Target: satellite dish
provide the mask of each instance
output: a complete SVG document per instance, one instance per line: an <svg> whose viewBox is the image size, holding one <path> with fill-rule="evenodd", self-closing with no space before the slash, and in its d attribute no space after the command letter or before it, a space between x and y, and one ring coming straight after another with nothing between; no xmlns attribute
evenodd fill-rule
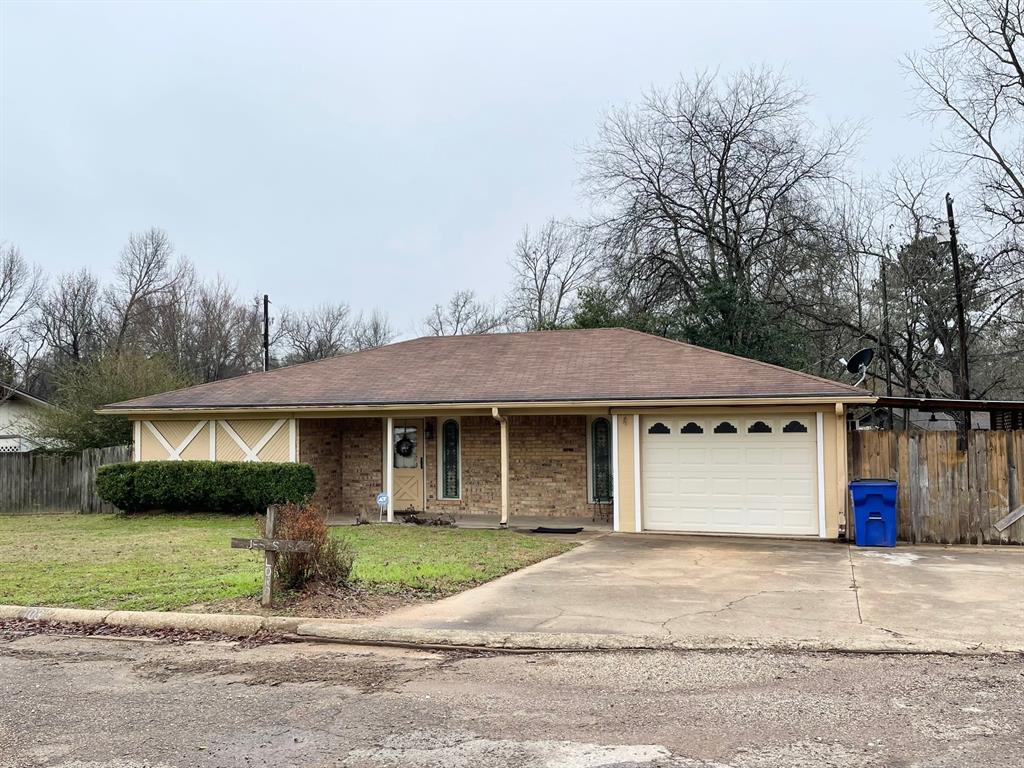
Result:
<svg viewBox="0 0 1024 768"><path fill-rule="evenodd" d="M848 372L852 374L859 374L860 377L854 386L858 386L863 382L866 377L868 367L873 359L875 353L873 348L864 348L856 353L848 360L841 358L840 361L845 365Z"/></svg>

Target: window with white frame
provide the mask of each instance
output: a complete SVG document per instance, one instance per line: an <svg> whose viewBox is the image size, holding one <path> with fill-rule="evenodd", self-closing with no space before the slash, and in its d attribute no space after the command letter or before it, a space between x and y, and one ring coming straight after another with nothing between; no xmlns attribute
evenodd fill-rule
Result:
<svg viewBox="0 0 1024 768"><path fill-rule="evenodd" d="M460 422L454 418L449 418L442 422L438 443L438 466L439 470L438 487L438 498L443 499L459 499L461 495L461 433Z"/></svg>
<svg viewBox="0 0 1024 768"><path fill-rule="evenodd" d="M588 476L589 484L588 495L590 503L611 503L613 494L613 479L611 433L612 429L610 420L605 417L595 417L590 423L588 433L588 447L589 467Z"/></svg>

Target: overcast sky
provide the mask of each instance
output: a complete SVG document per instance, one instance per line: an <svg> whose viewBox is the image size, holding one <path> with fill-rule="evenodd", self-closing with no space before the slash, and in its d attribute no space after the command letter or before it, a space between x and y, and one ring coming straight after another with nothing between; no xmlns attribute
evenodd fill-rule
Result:
<svg viewBox="0 0 1024 768"><path fill-rule="evenodd" d="M577 184L580 146L593 139L603 112L700 69L736 70L755 63L784 68L812 92L814 120L865 120L867 130L856 166L864 175L886 170L895 157L917 155L928 147L931 132L911 115L910 87L897 62L903 53L935 42L934 21L925 2L494 4L46 3L0 2L0 240L18 244L24 255L53 273L88 265L105 275L130 232L161 226L205 274L223 273L245 294L270 293L274 303L298 306L345 300L357 309L385 308L403 336L414 335L431 306L462 287L498 299L508 285L508 256L523 226L587 211Z"/></svg>

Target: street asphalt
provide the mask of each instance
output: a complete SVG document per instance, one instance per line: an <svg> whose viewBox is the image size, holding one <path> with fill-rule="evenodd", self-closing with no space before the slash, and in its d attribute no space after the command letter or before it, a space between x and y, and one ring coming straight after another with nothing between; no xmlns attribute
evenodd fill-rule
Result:
<svg viewBox="0 0 1024 768"><path fill-rule="evenodd" d="M243 647L230 643L168 644L145 639L90 639L66 636L12 635L0 640L0 764L4 768L237 768L262 765L367 768L595 768L606 766L697 768L715 766L742 768L831 766L953 768L1019 766L1024 749L1024 660L1012 655L969 656L752 652L626 652L487 655L371 649L304 643Z"/></svg>

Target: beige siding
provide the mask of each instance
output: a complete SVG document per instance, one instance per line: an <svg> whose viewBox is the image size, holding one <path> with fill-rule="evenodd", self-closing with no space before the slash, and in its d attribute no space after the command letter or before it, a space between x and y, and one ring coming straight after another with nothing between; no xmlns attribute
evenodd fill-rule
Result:
<svg viewBox="0 0 1024 768"><path fill-rule="evenodd" d="M273 431L257 454L257 460L271 462L290 462L297 447L297 438L289 419L257 420L237 419L223 420L167 419L165 420L142 420L138 427L139 443L138 459L142 461L175 459L168 447L177 452L179 460L249 461L249 454L230 432L232 431L251 452ZM213 444L211 446L211 430L215 430Z"/></svg>
<svg viewBox="0 0 1024 768"><path fill-rule="evenodd" d="M838 535L840 522L845 520L847 491L846 444L846 432L844 409L840 406L822 411L823 429L824 478L826 510L825 525L825 537L835 539Z"/></svg>
<svg viewBox="0 0 1024 768"><path fill-rule="evenodd" d="M140 436L140 460L144 461L155 460L168 460L169 454L150 429L147 428L146 424L142 424ZM159 422L153 422L154 425L159 432Z"/></svg>
<svg viewBox="0 0 1024 768"><path fill-rule="evenodd" d="M244 461L246 457L244 450L237 443L233 438L229 431L229 422L217 421L216 448L216 455L215 460L224 461Z"/></svg>
<svg viewBox="0 0 1024 768"><path fill-rule="evenodd" d="M254 448L267 432L274 428L277 420L267 419L262 419L258 420L230 420L229 423L233 429L247 446Z"/></svg>
<svg viewBox="0 0 1024 768"><path fill-rule="evenodd" d="M208 460L210 457L209 440L209 434L210 426L207 421L181 454L182 460Z"/></svg>
<svg viewBox="0 0 1024 768"><path fill-rule="evenodd" d="M258 454L260 461L275 462L288 462L290 449L289 444L287 424L283 424L274 435Z"/></svg>

